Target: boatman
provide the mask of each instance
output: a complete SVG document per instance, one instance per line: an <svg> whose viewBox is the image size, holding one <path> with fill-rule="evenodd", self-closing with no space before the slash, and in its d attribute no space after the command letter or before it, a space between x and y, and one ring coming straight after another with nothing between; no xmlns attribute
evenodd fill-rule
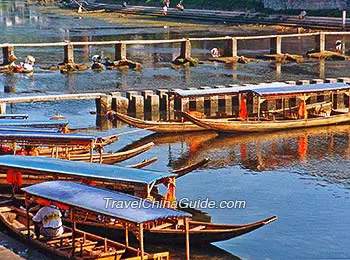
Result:
<svg viewBox="0 0 350 260"><path fill-rule="evenodd" d="M38 239L42 234L45 237L56 237L62 235L64 231L62 224L62 220L61 219L62 215L60 211L57 206L52 205L48 205L50 206L45 206L40 209L32 219L34 223L35 229L35 234Z"/></svg>

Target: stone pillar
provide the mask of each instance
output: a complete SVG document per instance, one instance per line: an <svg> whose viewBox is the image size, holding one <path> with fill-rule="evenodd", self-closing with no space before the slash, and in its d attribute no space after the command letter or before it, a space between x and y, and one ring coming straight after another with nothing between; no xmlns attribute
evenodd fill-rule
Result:
<svg viewBox="0 0 350 260"><path fill-rule="evenodd" d="M224 101L225 105L224 112L227 113L225 114L229 116L233 114L232 107L233 109L232 100L232 96L228 95L225 95L224 97Z"/></svg>
<svg viewBox="0 0 350 260"><path fill-rule="evenodd" d="M0 103L0 114L6 114L6 103Z"/></svg>
<svg viewBox="0 0 350 260"><path fill-rule="evenodd" d="M138 95L138 92L136 91L127 91L126 93L126 97L130 102L132 99L132 97Z"/></svg>
<svg viewBox="0 0 350 260"><path fill-rule="evenodd" d="M337 79L335 78L326 78L324 82L327 83L336 83L337 81Z"/></svg>
<svg viewBox="0 0 350 260"><path fill-rule="evenodd" d="M270 38L270 54L282 54L282 49L281 51L282 45L282 38L279 36L275 36L277 37Z"/></svg>
<svg viewBox="0 0 350 260"><path fill-rule="evenodd" d="M116 61L121 60L125 60L127 56L126 49L126 44L124 43L119 43L115 44L115 59Z"/></svg>
<svg viewBox="0 0 350 260"><path fill-rule="evenodd" d="M224 56L227 57L236 57L237 55L237 39L235 38L231 38L226 40L225 39L225 43Z"/></svg>
<svg viewBox="0 0 350 260"><path fill-rule="evenodd" d="M296 85L296 81L285 81L286 84L292 85Z"/></svg>
<svg viewBox="0 0 350 260"><path fill-rule="evenodd" d="M159 112L159 102L160 104L159 96L157 95L147 95L145 99L145 111L148 113L155 113Z"/></svg>
<svg viewBox="0 0 350 260"><path fill-rule="evenodd" d="M210 116L215 116L219 111L219 97L217 96L210 96Z"/></svg>
<svg viewBox="0 0 350 260"><path fill-rule="evenodd" d="M166 89L158 89L157 88L156 93L159 97L160 103L160 112L166 112L168 109L168 90Z"/></svg>
<svg viewBox="0 0 350 260"><path fill-rule="evenodd" d="M72 44L68 44L64 46L64 59L63 63L66 64L70 63L74 63L74 49Z"/></svg>
<svg viewBox="0 0 350 260"><path fill-rule="evenodd" d="M197 97L195 98L196 106L196 111L203 113L204 113L204 97Z"/></svg>
<svg viewBox="0 0 350 260"><path fill-rule="evenodd" d="M315 40L316 46L315 48L316 52L321 52L325 51L325 48L326 38L324 33L320 32L319 34L315 36Z"/></svg>
<svg viewBox="0 0 350 260"><path fill-rule="evenodd" d="M324 80L322 79L312 79L311 82L311 84L323 84L324 82Z"/></svg>
<svg viewBox="0 0 350 260"><path fill-rule="evenodd" d="M189 98L182 98L178 101L180 101L180 105L179 110L183 112L189 111Z"/></svg>
<svg viewBox="0 0 350 260"><path fill-rule="evenodd" d="M144 100L143 96L139 95L134 95L136 96L132 96L131 101L129 104L129 112L134 113L136 118L143 118L144 116Z"/></svg>
<svg viewBox="0 0 350 260"><path fill-rule="evenodd" d="M106 114L108 111L112 109L112 96L110 95L105 95L103 96L102 96L98 99L96 99L96 125L102 127L100 128L104 130L109 129L112 127L112 122L107 119Z"/></svg>
<svg viewBox="0 0 350 260"><path fill-rule="evenodd" d="M149 96L150 96L154 94L153 91L154 90L143 90L142 89L141 94L144 98L146 101L148 95Z"/></svg>
<svg viewBox="0 0 350 260"><path fill-rule="evenodd" d="M334 94L335 104L335 109L341 109L346 107L345 104L345 95L344 93L340 93L338 94Z"/></svg>
<svg viewBox="0 0 350 260"><path fill-rule="evenodd" d="M183 42L181 42L181 47L180 58L184 58L184 59L192 57L191 56L191 44L190 40L187 40L187 39Z"/></svg>
<svg viewBox="0 0 350 260"><path fill-rule="evenodd" d="M299 80L295 83L298 85L306 85L310 84L310 81L308 80Z"/></svg>
<svg viewBox="0 0 350 260"><path fill-rule="evenodd" d="M2 48L3 56L3 64L1 65L8 65L12 62L9 61L9 57L12 55L14 55L14 47L12 46L7 46Z"/></svg>
<svg viewBox="0 0 350 260"><path fill-rule="evenodd" d="M129 99L128 99L124 97L118 96L114 98L115 102L115 108L112 108L118 112L125 114L127 114L129 103Z"/></svg>

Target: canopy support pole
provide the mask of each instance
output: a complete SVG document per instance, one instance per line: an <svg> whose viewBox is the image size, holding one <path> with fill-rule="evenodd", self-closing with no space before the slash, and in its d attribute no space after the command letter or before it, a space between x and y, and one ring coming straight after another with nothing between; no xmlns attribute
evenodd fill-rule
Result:
<svg viewBox="0 0 350 260"><path fill-rule="evenodd" d="M188 217L185 217L185 229L186 245L186 260L190 260L190 251L189 236L189 224Z"/></svg>
<svg viewBox="0 0 350 260"><path fill-rule="evenodd" d="M129 238L128 233L129 233L128 229L128 225L126 225L125 230L125 243L126 247L129 247Z"/></svg>
<svg viewBox="0 0 350 260"><path fill-rule="evenodd" d="M76 230L76 223L74 219L74 215L73 211L75 210L71 209L71 214L70 218L71 216L72 226L72 251L71 256L72 260L74 258L75 246Z"/></svg>
<svg viewBox="0 0 350 260"><path fill-rule="evenodd" d="M17 146L16 142L13 142L13 155L16 155L16 146Z"/></svg>
<svg viewBox="0 0 350 260"><path fill-rule="evenodd" d="M29 240L30 236L30 222L29 211L29 207L28 194L26 194L25 197L26 213L26 219L27 223L26 221L27 227L27 237Z"/></svg>
<svg viewBox="0 0 350 260"><path fill-rule="evenodd" d="M139 243L140 243L141 256L141 260L144 260L144 244L143 229L143 223L140 223L139 228L139 235L140 239Z"/></svg>
<svg viewBox="0 0 350 260"><path fill-rule="evenodd" d="M303 99L304 105L304 119L306 120L308 115L307 114L306 98L306 94L304 94L304 101Z"/></svg>
<svg viewBox="0 0 350 260"><path fill-rule="evenodd" d="M261 108L260 101L260 96L258 96L258 107L257 108L258 112L257 110L258 116L258 121L260 121L260 112Z"/></svg>
<svg viewBox="0 0 350 260"><path fill-rule="evenodd" d="M91 142L90 145L90 162L93 162L93 142Z"/></svg>

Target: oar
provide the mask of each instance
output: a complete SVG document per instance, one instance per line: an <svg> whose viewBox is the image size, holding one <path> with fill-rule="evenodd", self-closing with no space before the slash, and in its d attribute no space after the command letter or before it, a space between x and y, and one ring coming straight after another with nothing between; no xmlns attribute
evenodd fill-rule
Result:
<svg viewBox="0 0 350 260"><path fill-rule="evenodd" d="M138 129L125 132L116 134L114 135L112 135L102 138L102 141L106 141L106 139L117 139L118 141L119 136L125 135L138 132L146 130L149 130L154 128L157 126L153 126L151 127L142 129Z"/></svg>
<svg viewBox="0 0 350 260"><path fill-rule="evenodd" d="M83 5L78 2L79 1L73 0L75 3L85 11L86 11L88 10L84 8Z"/></svg>

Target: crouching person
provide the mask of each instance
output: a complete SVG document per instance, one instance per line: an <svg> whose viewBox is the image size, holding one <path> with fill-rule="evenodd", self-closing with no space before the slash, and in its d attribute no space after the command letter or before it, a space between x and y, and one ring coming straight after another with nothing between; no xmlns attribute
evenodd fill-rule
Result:
<svg viewBox="0 0 350 260"><path fill-rule="evenodd" d="M32 219L34 223L35 229L35 234L38 239L42 234L45 237L51 238L52 237L56 237L62 235L64 231L62 224L62 220L61 219L62 215L60 211L57 206L51 205L49 206L45 206L40 209Z"/></svg>

